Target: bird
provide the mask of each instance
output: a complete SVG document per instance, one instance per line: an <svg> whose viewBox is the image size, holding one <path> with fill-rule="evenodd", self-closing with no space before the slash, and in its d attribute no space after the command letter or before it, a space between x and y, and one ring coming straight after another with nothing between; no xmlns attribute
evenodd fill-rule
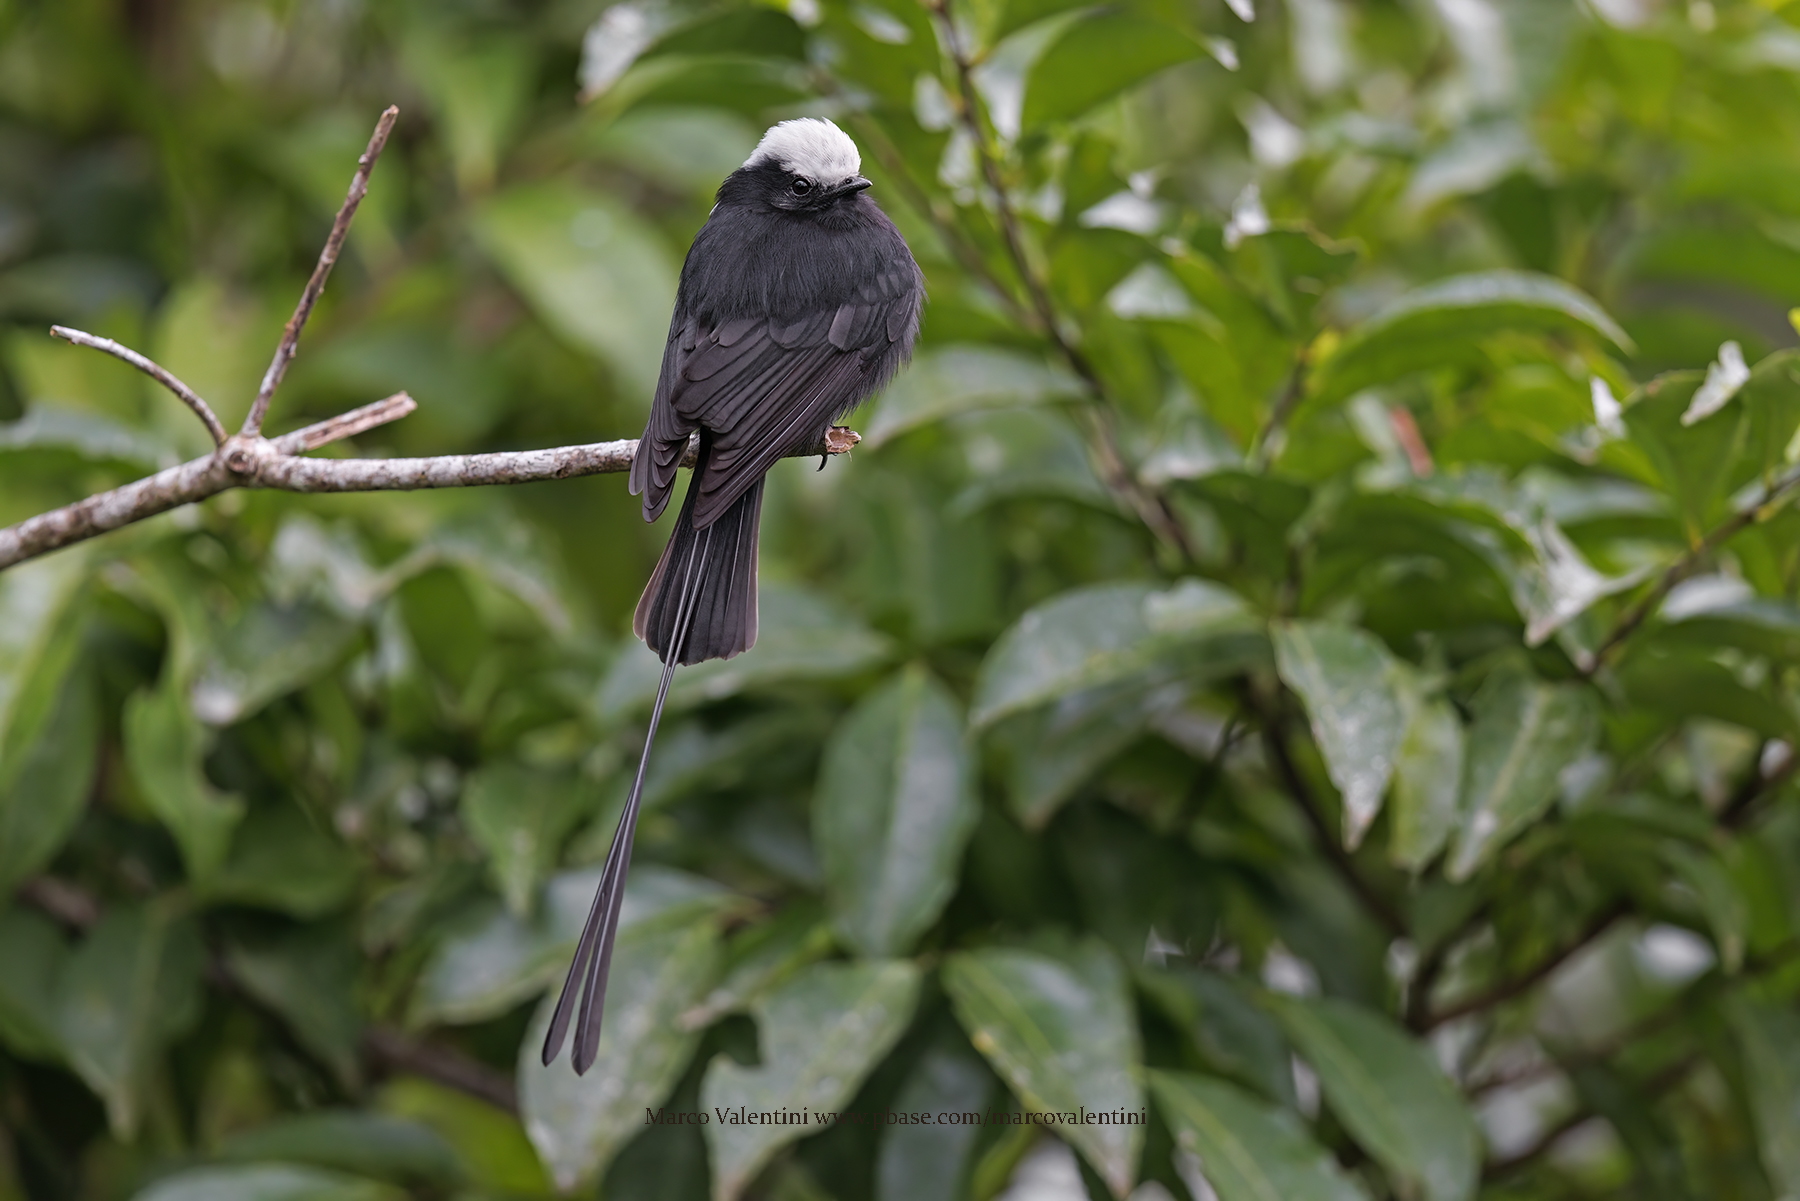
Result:
<svg viewBox="0 0 1800 1201"><path fill-rule="evenodd" d="M664 663L641 758L543 1045L542 1062L547 1068L559 1053L574 1022L574 1071L585 1075L597 1055L606 988L647 765L675 666L731 657L752 647L757 637L758 531L766 473L778 460L818 445L836 421L884 387L910 360L920 326L926 282L902 234L871 196L854 140L827 118L797 118L770 127L745 162L718 187L715 204L684 260L651 413L630 470L629 492L643 497L644 520L657 521L671 499L682 459L697 431L697 456L675 526L636 608L632 629Z"/></svg>

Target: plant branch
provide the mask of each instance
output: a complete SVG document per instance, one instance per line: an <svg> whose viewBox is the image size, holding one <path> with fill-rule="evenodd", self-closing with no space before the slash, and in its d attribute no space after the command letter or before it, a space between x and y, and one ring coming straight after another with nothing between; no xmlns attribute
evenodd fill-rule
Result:
<svg viewBox="0 0 1800 1201"><path fill-rule="evenodd" d="M362 1042L365 1058L380 1066L388 1074L403 1072L421 1076L487 1102L510 1113L516 1113L518 1108L516 1088L508 1075L448 1045L416 1039L393 1027L378 1024L365 1027Z"/></svg>
<svg viewBox="0 0 1800 1201"><path fill-rule="evenodd" d="M1418 1027L1423 1031L1428 1031L1448 1022L1483 1011L1523 995L1552 974L1569 959L1592 943L1631 911L1629 904L1621 900L1602 909L1593 916L1576 937L1546 956L1525 973L1500 983L1485 991L1431 1013Z"/></svg>
<svg viewBox="0 0 1800 1201"><path fill-rule="evenodd" d="M1583 676L1590 677L1597 672L1611 654L1645 622L1669 593L1721 546L1742 531L1769 518L1784 500L1800 486L1800 467L1770 484L1759 499L1735 512L1669 565L1651 588L1617 620L1599 647L1578 666Z"/></svg>
<svg viewBox="0 0 1800 1201"><path fill-rule="evenodd" d="M259 435L270 404L296 352L300 335L321 294L340 252L352 220L367 191L370 176L376 161L384 149L398 116L399 108L390 105L382 114L355 172L345 200L336 217L314 270L286 327L240 432L243 436L252 437Z"/></svg>
<svg viewBox="0 0 1800 1201"><path fill-rule="evenodd" d="M1390 935L1407 934L1407 923L1403 917L1361 874L1350 855L1334 836L1319 808L1310 786L1294 761L1282 735L1279 717L1270 705L1258 704L1252 697L1252 706L1259 715L1264 749L1279 778L1312 830L1321 850L1347 886Z"/></svg>
<svg viewBox="0 0 1800 1201"><path fill-rule="evenodd" d="M222 424L207 402L182 381L150 359L112 340L54 324L50 331L52 336L64 339L76 345L92 348L117 357L153 378L186 404L204 424L215 446L222 445L227 436Z"/></svg>
<svg viewBox="0 0 1800 1201"><path fill-rule="evenodd" d="M0 530L0 569L235 488L261 488L303 493L329 493L424 489L512 484L628 471L638 443L630 439L535 450L405 459L308 459L298 454L405 416L417 406L403 393L274 439L234 436L219 451ZM793 457L847 454L861 439L854 431L834 426L822 444L794 452ZM691 466L692 448L683 464Z"/></svg>
<svg viewBox="0 0 1800 1201"><path fill-rule="evenodd" d="M1112 422L1113 407L1108 385L1078 345L1064 331L1047 284L1033 264L1018 215L1010 201L973 75L974 63L964 51L946 0L928 0L957 73L959 116L973 142L988 188L994 196L995 210L1008 254L1031 302L1036 324L1071 368L1087 384L1098 403L1086 409L1085 418L1096 467L1104 485L1140 518L1153 535L1191 564L1198 554L1182 522L1159 493L1145 486L1125 463Z"/></svg>

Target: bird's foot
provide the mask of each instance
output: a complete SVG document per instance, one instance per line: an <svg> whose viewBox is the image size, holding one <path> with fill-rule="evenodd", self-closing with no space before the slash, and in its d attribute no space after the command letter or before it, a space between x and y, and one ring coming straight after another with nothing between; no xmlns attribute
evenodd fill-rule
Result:
<svg viewBox="0 0 1800 1201"><path fill-rule="evenodd" d="M823 442L823 449L818 470L822 471L829 457L842 454L848 454L861 440L861 435L848 427L832 426L826 431Z"/></svg>

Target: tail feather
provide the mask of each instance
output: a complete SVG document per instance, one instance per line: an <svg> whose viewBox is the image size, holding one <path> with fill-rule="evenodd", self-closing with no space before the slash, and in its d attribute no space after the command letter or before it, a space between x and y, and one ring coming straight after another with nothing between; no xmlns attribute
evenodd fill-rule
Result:
<svg viewBox="0 0 1800 1201"><path fill-rule="evenodd" d="M738 654L755 643L758 621L757 598L758 532L764 485L760 479L712 524L698 531L691 522L700 489L701 468L690 485L674 530L637 607L632 628L665 661L675 641L684 594L668 585L671 578L686 578L690 568L696 569L696 591L691 626L676 661L684 665Z"/></svg>
<svg viewBox="0 0 1800 1201"><path fill-rule="evenodd" d="M596 1059L608 978L647 766L676 665L732 656L754 644L757 630L757 537L763 485L760 480L713 524L697 531L690 523L704 466L696 470L674 532L639 603L633 628L663 660L663 670L637 772L603 870L601 879L541 1050L546 1067L557 1057L573 1023L575 1070L583 1075Z"/></svg>

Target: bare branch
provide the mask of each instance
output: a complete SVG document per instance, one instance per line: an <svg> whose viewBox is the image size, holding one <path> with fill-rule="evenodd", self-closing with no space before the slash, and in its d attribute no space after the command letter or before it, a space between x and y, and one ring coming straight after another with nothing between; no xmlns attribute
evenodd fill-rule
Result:
<svg viewBox="0 0 1800 1201"><path fill-rule="evenodd" d="M263 488L302 493L329 493L425 489L513 484L628 471L638 444L634 439L535 450L407 459L307 459L289 452L295 448L308 449L357 433L410 412L414 403L403 393L274 440L236 435L217 452L0 530L0 569L234 488ZM820 445L796 451L791 458L847 454L861 439L854 431L834 426ZM682 465L692 467L694 452L691 443Z"/></svg>
<svg viewBox="0 0 1800 1201"><path fill-rule="evenodd" d="M1758 498L1735 512L1669 565L1653 585L1620 617L1595 651L1578 664L1582 675L1592 677L1605 662L1652 614L1673 589L1697 569L1707 558L1740 532L1771 517L1800 486L1800 470L1792 470L1765 487Z"/></svg>
<svg viewBox="0 0 1800 1201"><path fill-rule="evenodd" d="M510 1113L517 1113L517 1094L512 1079L506 1074L447 1044L418 1039L390 1026L377 1024L365 1027L362 1040L365 1057L388 1074L410 1073L421 1076L487 1102Z"/></svg>
<svg viewBox="0 0 1800 1201"><path fill-rule="evenodd" d="M227 436L222 424L205 400L182 381L150 359L112 340L62 326L51 326L51 334L77 345L89 347L117 357L153 378L184 402L203 423L216 446L223 444Z"/></svg>
<svg viewBox="0 0 1800 1201"><path fill-rule="evenodd" d="M322 291L341 250L351 222L367 190L370 174L390 135L399 114L398 106L389 106L381 116L351 182L346 198L336 217L316 266L289 321L240 432L252 437L260 433L272 398L296 352L299 337Z"/></svg>
<svg viewBox="0 0 1800 1201"><path fill-rule="evenodd" d="M270 440L271 445L281 454L299 454L339 440L352 437L409 415L418 405L406 392L400 392L381 400Z"/></svg>

